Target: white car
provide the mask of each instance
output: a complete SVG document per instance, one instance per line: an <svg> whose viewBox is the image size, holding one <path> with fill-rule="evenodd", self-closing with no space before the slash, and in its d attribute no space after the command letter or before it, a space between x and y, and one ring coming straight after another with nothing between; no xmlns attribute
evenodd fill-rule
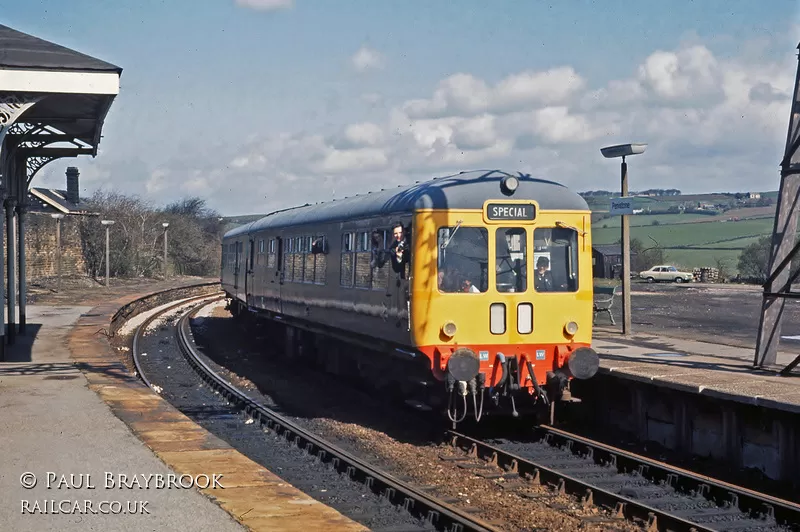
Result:
<svg viewBox="0 0 800 532"><path fill-rule="evenodd" d="M692 281L694 277L692 273L684 272L679 271L676 267L669 265L657 265L646 271L640 272L639 277L646 280L650 283L662 281L667 281L679 283Z"/></svg>

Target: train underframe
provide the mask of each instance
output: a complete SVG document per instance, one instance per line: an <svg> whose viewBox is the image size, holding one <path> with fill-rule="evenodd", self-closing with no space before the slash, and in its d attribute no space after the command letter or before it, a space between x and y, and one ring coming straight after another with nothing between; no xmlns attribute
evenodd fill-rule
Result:
<svg viewBox="0 0 800 532"><path fill-rule="evenodd" d="M329 329L320 325L258 309L248 308L237 299L229 299L228 308L236 318L253 317L264 326L274 348L289 361L309 365L361 388L366 388L391 400L401 401L417 410L446 415L453 427L462 422L480 422L485 416L533 419L538 423L555 423L556 404L579 402L570 392L570 380L567 372L561 369L547 372L546 383L542 386L534 379L531 364L525 357L500 355L495 358L492 376L475 369L476 362L458 352L449 358L445 371L432 371L430 359L424 353L399 346L383 344L374 339Z"/></svg>

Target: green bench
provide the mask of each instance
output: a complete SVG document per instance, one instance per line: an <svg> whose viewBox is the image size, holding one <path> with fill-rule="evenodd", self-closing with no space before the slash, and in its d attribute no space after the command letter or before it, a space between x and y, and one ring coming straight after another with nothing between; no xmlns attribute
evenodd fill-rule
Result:
<svg viewBox="0 0 800 532"><path fill-rule="evenodd" d="M615 321L611 311L619 286L601 286L599 287L594 287L594 304L593 325L596 324L597 315L600 313L607 313L612 325L615 325Z"/></svg>

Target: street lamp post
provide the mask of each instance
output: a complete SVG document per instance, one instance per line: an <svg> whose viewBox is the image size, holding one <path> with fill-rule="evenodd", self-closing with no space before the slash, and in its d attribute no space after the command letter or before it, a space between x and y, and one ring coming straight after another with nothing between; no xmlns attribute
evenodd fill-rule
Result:
<svg viewBox="0 0 800 532"><path fill-rule="evenodd" d="M168 253L167 234L167 230L169 223L165 222L161 224L164 228L164 266L163 264L164 272L164 279L167 280L167 263Z"/></svg>
<svg viewBox="0 0 800 532"><path fill-rule="evenodd" d="M57 279L57 290L60 291L62 279L62 257L61 234L61 221L65 215L60 213L55 213L50 216L56 220L56 257Z"/></svg>
<svg viewBox="0 0 800 532"><path fill-rule="evenodd" d="M630 233L629 218L628 214L623 214L621 222L622 259L623 265L622 279L623 293L623 335L627 336L631 334L631 308L630 285ZM606 147L601 149L602 155L607 158L621 157L621 197L626 198L628 194L628 182L626 156L640 154L645 151L647 144L625 144Z"/></svg>
<svg viewBox="0 0 800 532"><path fill-rule="evenodd" d="M110 241L109 232L110 226L116 222L112 220L101 220L101 224L106 227L106 287L109 288L110 270Z"/></svg>

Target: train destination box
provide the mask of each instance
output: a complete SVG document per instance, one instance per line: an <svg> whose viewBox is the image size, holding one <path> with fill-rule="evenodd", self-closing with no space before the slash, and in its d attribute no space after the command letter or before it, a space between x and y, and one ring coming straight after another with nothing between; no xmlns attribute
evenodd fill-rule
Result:
<svg viewBox="0 0 800 532"><path fill-rule="evenodd" d="M536 216L536 204L525 202L488 202L485 207L485 215L487 221L533 221Z"/></svg>
<svg viewBox="0 0 800 532"><path fill-rule="evenodd" d="M614 215L629 215L633 214L634 208L632 199L629 197L621 197L619 198L611 199L609 214Z"/></svg>

